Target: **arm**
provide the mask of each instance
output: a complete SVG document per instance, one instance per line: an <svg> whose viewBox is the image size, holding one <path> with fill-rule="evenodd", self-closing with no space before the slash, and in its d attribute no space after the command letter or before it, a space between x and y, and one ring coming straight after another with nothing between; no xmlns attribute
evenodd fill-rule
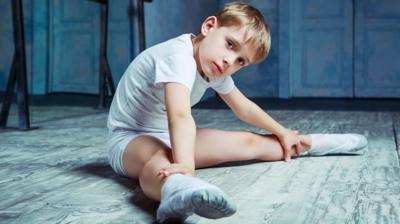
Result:
<svg viewBox="0 0 400 224"><path fill-rule="evenodd" d="M235 87L230 93L226 94L219 94L224 101L232 110L237 117L241 120L247 123L262 129L269 131L278 136L282 135L287 130L277 122L265 112L257 105L246 97Z"/></svg>
<svg viewBox="0 0 400 224"><path fill-rule="evenodd" d="M195 122L191 114L190 97L190 90L182 84L170 82L172 83L164 83L165 99L168 120L168 124L171 142L173 158L173 162L188 168L194 173L195 166L194 161L194 147L196 132Z"/></svg>
<svg viewBox="0 0 400 224"><path fill-rule="evenodd" d="M254 126L271 132L278 137L281 143L284 150L285 160L290 160L290 155L289 151L293 145L297 145L296 150L298 154L300 149L300 144L299 139L297 134L290 130L284 127L276 121L257 105L246 97L235 87L230 93L226 94L219 94L224 101L232 110L237 117L241 120L249 124Z"/></svg>

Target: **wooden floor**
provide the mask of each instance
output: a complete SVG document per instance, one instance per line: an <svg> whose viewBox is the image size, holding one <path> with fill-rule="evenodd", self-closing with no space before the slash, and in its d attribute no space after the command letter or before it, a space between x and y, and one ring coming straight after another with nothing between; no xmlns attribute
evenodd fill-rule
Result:
<svg viewBox="0 0 400 224"><path fill-rule="evenodd" d="M271 223L275 224L298 223L400 223L400 173L398 152L400 135L400 112L322 111L276 111L269 111L271 115L287 127L299 130L304 133L336 133L353 132L366 135L369 141L369 152L362 156L338 156L298 158L289 163L279 162L246 162L225 164L217 167L199 170L198 176L220 187L235 200L238 206L238 212L231 217L214 221L195 216L190 217L186 223ZM33 124L40 129L25 132L13 131L0 131L0 223L153 223L158 204L146 198L140 189L137 181L117 176L108 165L106 159L105 145L107 112L85 107L47 107L33 107ZM229 110L201 110L197 109L193 111L198 127L211 127L229 130L245 130L260 131L237 121Z"/></svg>

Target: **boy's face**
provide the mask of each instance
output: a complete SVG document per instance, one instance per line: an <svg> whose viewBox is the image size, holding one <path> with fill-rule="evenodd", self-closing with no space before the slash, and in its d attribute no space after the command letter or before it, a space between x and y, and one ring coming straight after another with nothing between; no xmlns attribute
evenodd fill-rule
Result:
<svg viewBox="0 0 400 224"><path fill-rule="evenodd" d="M255 59L253 59L255 52L251 45L244 42L245 34L245 28L236 26L224 27L218 27L216 17L212 16L206 19L202 26L202 35L205 37L199 42L198 58L196 58L197 65L199 72L205 74L208 78L227 76L231 75L241 68L250 64Z"/></svg>

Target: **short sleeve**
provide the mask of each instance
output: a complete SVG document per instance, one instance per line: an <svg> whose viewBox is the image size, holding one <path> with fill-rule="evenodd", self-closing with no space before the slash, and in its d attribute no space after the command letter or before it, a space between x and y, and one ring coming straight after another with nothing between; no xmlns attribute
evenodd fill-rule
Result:
<svg viewBox="0 0 400 224"><path fill-rule="evenodd" d="M155 84L160 83L169 82L173 82L180 83L187 87L191 91L195 80L196 72L196 65L193 57L187 55L181 54L177 54L158 60L155 64Z"/></svg>
<svg viewBox="0 0 400 224"><path fill-rule="evenodd" d="M223 94L227 94L233 90L235 86L234 82L231 76L227 76L229 77L226 77L216 81L210 86L217 92Z"/></svg>

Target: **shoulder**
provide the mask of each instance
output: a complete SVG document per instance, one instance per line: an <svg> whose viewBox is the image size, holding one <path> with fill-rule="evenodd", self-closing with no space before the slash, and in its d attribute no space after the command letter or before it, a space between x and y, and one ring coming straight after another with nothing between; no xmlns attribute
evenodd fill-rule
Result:
<svg viewBox="0 0 400 224"><path fill-rule="evenodd" d="M196 71L196 65L193 58L192 59L186 55L178 54L173 54L163 58L157 61L154 68L155 76L155 83L177 82L183 84L191 91L193 85L195 81Z"/></svg>
<svg viewBox="0 0 400 224"><path fill-rule="evenodd" d="M163 58L175 55L186 55L184 54L191 56L193 55L193 46L190 38L190 34L183 34L183 35L173 38L161 43L155 45L147 49L145 52L149 54L153 54L155 57L159 58Z"/></svg>
<svg viewBox="0 0 400 224"><path fill-rule="evenodd" d="M220 85L224 83L231 82L233 82L233 80L231 76L225 76L227 77L211 78L210 81L210 85L212 86L216 86Z"/></svg>
<svg viewBox="0 0 400 224"><path fill-rule="evenodd" d="M155 79L155 83L166 82L178 82L183 84L191 89L195 81L197 68L196 62L193 55L193 47L191 41L190 36L186 35L182 35L178 37L170 40L159 46L152 49L155 55L154 68L156 78Z"/></svg>
<svg viewBox="0 0 400 224"><path fill-rule="evenodd" d="M174 54L170 54L158 59L156 62L158 64L165 64L166 66L178 68L185 68L195 72L196 70L196 62L193 56L188 54L180 53L176 53Z"/></svg>
<svg viewBox="0 0 400 224"><path fill-rule="evenodd" d="M151 70L155 70L159 69L163 70L169 68L173 70L184 71L195 71L196 67L196 63L193 54L193 48L191 43L190 34L185 34L155 45L147 49L138 55L134 60L129 67L134 70L143 69L150 69L146 71L151 73Z"/></svg>
<svg viewBox="0 0 400 224"><path fill-rule="evenodd" d="M210 83L210 86L219 93L226 94L230 92L234 89L235 85L235 84L231 76L227 76L227 77L218 78L216 79L212 79Z"/></svg>

